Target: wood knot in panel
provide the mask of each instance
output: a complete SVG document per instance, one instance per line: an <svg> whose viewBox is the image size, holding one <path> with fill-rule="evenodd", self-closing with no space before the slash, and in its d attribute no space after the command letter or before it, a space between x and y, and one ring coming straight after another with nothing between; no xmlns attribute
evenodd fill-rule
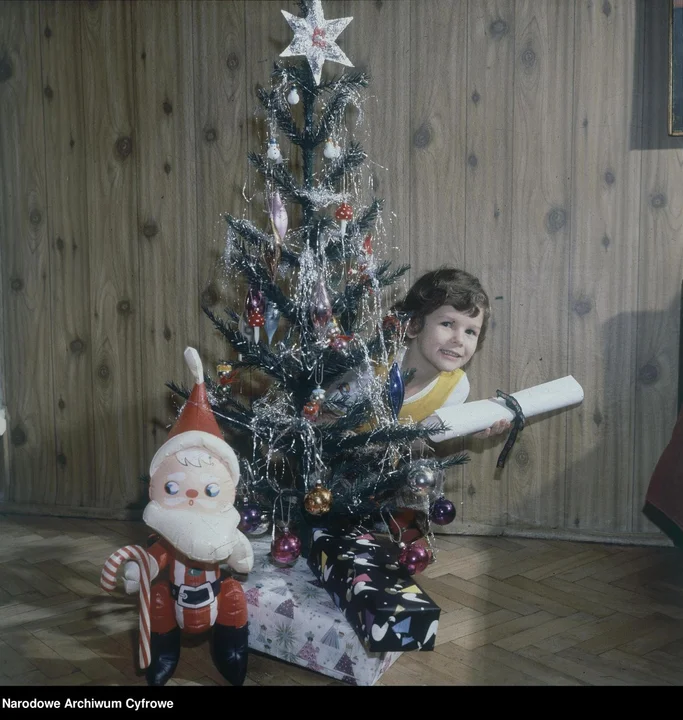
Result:
<svg viewBox="0 0 683 720"><path fill-rule="evenodd" d="M66 406L66 404L64 400L60 396L58 403L58 407L60 410L64 410Z"/></svg>
<svg viewBox="0 0 683 720"><path fill-rule="evenodd" d="M125 316L131 314L131 303L127 300L122 300L117 303L116 309L118 313Z"/></svg>
<svg viewBox="0 0 683 720"><path fill-rule="evenodd" d="M474 90L471 96L472 101L476 104L478 104L481 98L481 97L477 90Z"/></svg>
<svg viewBox="0 0 683 720"><path fill-rule="evenodd" d="M79 338L75 338L77 339L72 340L69 346L72 353L76 355L81 355L85 350L85 343Z"/></svg>
<svg viewBox="0 0 683 720"><path fill-rule="evenodd" d="M213 128L209 128L205 130L204 135L205 141L209 143L215 142L217 138L217 131Z"/></svg>
<svg viewBox="0 0 683 720"><path fill-rule="evenodd" d="M29 218L30 223L35 227L39 226L42 221L42 214L40 210L35 208L30 211Z"/></svg>
<svg viewBox="0 0 683 720"><path fill-rule="evenodd" d="M121 159L125 159L131 154L132 150L132 139L128 136L122 136L116 141L115 146L116 152Z"/></svg>
<svg viewBox="0 0 683 720"><path fill-rule="evenodd" d="M604 175L604 179L607 185L612 185L614 184L616 179L614 174L611 170L607 170Z"/></svg>
<svg viewBox="0 0 683 720"><path fill-rule="evenodd" d="M164 328L163 332L163 336L166 341L170 341L172 337L172 332L168 326L166 325Z"/></svg>
<svg viewBox="0 0 683 720"><path fill-rule="evenodd" d="M522 63L526 68L530 69L534 67L536 63L536 55L535 51L531 48L527 47L522 54L521 59Z"/></svg>
<svg viewBox="0 0 683 720"><path fill-rule="evenodd" d="M16 277L11 279L10 284L12 291L16 292L20 292L24 287L24 283L22 279Z"/></svg>
<svg viewBox="0 0 683 720"><path fill-rule="evenodd" d="M240 67L240 63L238 55L234 52L230 52L227 57L226 64L230 71L236 71Z"/></svg>
<svg viewBox="0 0 683 720"><path fill-rule="evenodd" d="M432 137L431 128L427 122L421 124L419 128L415 132L413 136L413 144L416 148L421 149L426 148L431 142Z"/></svg>
<svg viewBox="0 0 683 720"><path fill-rule="evenodd" d="M54 92L50 85L47 85L44 89L44 93L45 97L49 100L52 100L54 96Z"/></svg>
<svg viewBox="0 0 683 720"><path fill-rule="evenodd" d="M530 462L530 458L528 453L525 449L521 449L515 453L514 458L516 465L521 468L526 468Z"/></svg>
<svg viewBox="0 0 683 720"><path fill-rule="evenodd" d="M551 233L555 233L561 230L566 224L566 211L562 208L552 208L549 212L546 218L546 224L547 230Z"/></svg>
<svg viewBox="0 0 683 720"><path fill-rule="evenodd" d="M648 362L638 371L638 379L641 384L646 385L651 385L657 382L659 375L659 370L655 362Z"/></svg>
<svg viewBox="0 0 683 720"><path fill-rule="evenodd" d="M612 8L611 4L608 0L604 0L601 10L603 14L607 17L611 14Z"/></svg>
<svg viewBox="0 0 683 720"><path fill-rule="evenodd" d="M12 444L17 447L24 445L27 441L27 436L25 431L20 426L16 426L12 431L10 436Z"/></svg>
<svg viewBox="0 0 683 720"><path fill-rule="evenodd" d="M98 377L103 380L107 380L110 375L110 368L105 364L101 364L97 371Z"/></svg>
<svg viewBox="0 0 683 720"><path fill-rule="evenodd" d="M489 25L489 30L491 37L495 39L499 39L507 34L509 28L507 23L502 19L498 18Z"/></svg>
<svg viewBox="0 0 683 720"><path fill-rule="evenodd" d="M169 162L168 161L164 163L164 168L163 166L164 171L167 175L170 174L171 170L171 166Z"/></svg>
<svg viewBox="0 0 683 720"><path fill-rule="evenodd" d="M650 203L653 208L657 209L661 209L665 207L667 203L667 197L662 193L656 193L651 196Z"/></svg>
<svg viewBox="0 0 683 720"><path fill-rule="evenodd" d="M593 304L591 300L586 298L576 300L573 304L572 309L577 315L581 317L586 315L591 312L593 308Z"/></svg>
<svg viewBox="0 0 683 720"><path fill-rule="evenodd" d="M158 227L155 221L151 220L144 224L142 229L143 235L149 239L157 235L158 233Z"/></svg>
<svg viewBox="0 0 683 720"><path fill-rule="evenodd" d="M205 288L201 295L201 302L202 306L211 307L215 306L219 300L219 295L214 285L211 284Z"/></svg>
<svg viewBox="0 0 683 720"><path fill-rule="evenodd" d="M59 453L56 457L57 466L61 469L65 469L67 465L67 458L65 454L63 453Z"/></svg>
<svg viewBox="0 0 683 720"><path fill-rule="evenodd" d="M172 114L173 109L172 105L168 99L165 99L162 106L165 114L168 115Z"/></svg>
<svg viewBox="0 0 683 720"><path fill-rule="evenodd" d="M476 168L478 164L478 160L477 156L473 153L468 156L468 157L467 161L469 166L473 168Z"/></svg>

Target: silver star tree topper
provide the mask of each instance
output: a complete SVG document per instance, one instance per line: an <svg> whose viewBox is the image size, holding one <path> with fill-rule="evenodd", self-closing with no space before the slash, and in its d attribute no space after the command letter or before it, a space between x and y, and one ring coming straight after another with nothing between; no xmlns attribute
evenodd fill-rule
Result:
<svg viewBox="0 0 683 720"><path fill-rule="evenodd" d="M323 64L327 60L353 67L351 62L335 41L339 35L351 21L352 17L329 20L325 20L322 7L321 0L306 0L308 14L304 18L293 15L285 10L281 11L286 20L294 32L294 37L289 46L281 53L280 57L286 57L302 55L306 56L317 86L320 82Z"/></svg>

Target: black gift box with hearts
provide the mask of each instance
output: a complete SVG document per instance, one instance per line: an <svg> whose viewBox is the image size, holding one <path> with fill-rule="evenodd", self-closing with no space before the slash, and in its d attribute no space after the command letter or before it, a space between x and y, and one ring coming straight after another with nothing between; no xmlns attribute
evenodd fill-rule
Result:
<svg viewBox="0 0 683 720"><path fill-rule="evenodd" d="M374 535L363 530L355 530L340 535L328 533L325 529L315 529L312 534L312 544L307 561L309 566L370 652L433 650L441 610L410 575L398 564L394 553L390 552Z"/></svg>

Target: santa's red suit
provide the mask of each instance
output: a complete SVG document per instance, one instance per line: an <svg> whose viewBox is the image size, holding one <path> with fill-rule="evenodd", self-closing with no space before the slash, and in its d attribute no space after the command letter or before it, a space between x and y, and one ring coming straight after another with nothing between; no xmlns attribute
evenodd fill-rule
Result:
<svg viewBox="0 0 683 720"><path fill-rule="evenodd" d="M156 560L160 572L151 587L150 619L152 632L165 633L177 627L188 633L203 633L216 624L238 628L247 624L248 614L246 599L240 583L232 578L222 577L218 564L202 563L190 560L175 549L165 539L156 539L146 551Z"/></svg>

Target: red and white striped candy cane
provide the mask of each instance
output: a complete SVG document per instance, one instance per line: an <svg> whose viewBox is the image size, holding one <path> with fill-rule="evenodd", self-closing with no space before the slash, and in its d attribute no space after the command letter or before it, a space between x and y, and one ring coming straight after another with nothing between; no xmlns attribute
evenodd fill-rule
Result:
<svg viewBox="0 0 683 720"><path fill-rule="evenodd" d="M136 562L140 569L140 591L139 634L139 656L141 669L147 668L150 663L150 572L150 558L145 549L138 545L127 545L112 553L105 563L101 574L100 585L104 590L111 591L115 589L117 569L125 562L130 561Z"/></svg>

